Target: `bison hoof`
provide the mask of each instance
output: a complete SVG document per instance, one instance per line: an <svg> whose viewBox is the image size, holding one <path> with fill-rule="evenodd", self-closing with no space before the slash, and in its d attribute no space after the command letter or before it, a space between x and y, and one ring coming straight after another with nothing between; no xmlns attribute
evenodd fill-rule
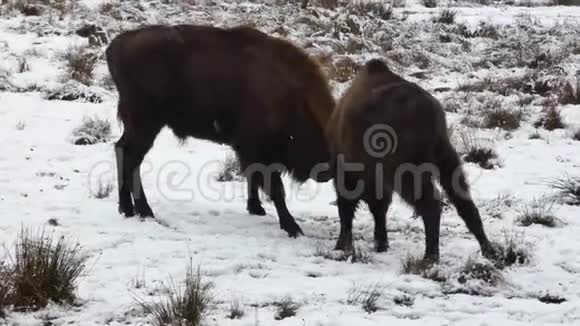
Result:
<svg viewBox="0 0 580 326"><path fill-rule="evenodd" d="M423 262L430 264L434 264L438 262L439 262L439 254L428 254L426 253L423 258Z"/></svg>
<svg viewBox="0 0 580 326"><path fill-rule="evenodd" d="M484 257L489 260L494 261L498 260L499 256L500 258L499 250L494 247L493 245L489 244L485 246L482 246L482 249L481 249L483 257Z"/></svg>
<svg viewBox="0 0 580 326"><path fill-rule="evenodd" d="M287 232L289 237L294 238L296 238L302 235L303 236L304 234L299 225L294 222L294 223L282 226L281 225L281 229Z"/></svg>
<svg viewBox="0 0 580 326"><path fill-rule="evenodd" d="M382 243L376 243L375 245L375 249L377 253L379 253L386 252L388 249L389 248L388 243L384 242Z"/></svg>
<svg viewBox="0 0 580 326"><path fill-rule="evenodd" d="M346 253L352 253L353 251L353 249L352 242L346 241L339 239L337 242L337 243L334 250L338 250L343 251Z"/></svg>
<svg viewBox="0 0 580 326"><path fill-rule="evenodd" d="M266 215L266 211L265 210L259 202L254 202L250 203L250 201L247 205L247 211L250 213L248 214L262 216Z"/></svg>
<svg viewBox="0 0 580 326"><path fill-rule="evenodd" d="M120 214L127 218L135 216L135 214L134 209L132 205L128 206L129 205L119 205L118 210L119 214Z"/></svg>
<svg viewBox="0 0 580 326"><path fill-rule="evenodd" d="M136 207L136 212L139 217L143 219L146 218L153 218L155 217L150 207L149 206L145 206L140 208Z"/></svg>

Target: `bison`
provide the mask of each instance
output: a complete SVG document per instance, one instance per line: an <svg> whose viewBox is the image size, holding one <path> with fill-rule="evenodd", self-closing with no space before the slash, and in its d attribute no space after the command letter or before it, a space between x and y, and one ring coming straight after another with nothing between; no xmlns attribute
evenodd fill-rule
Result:
<svg viewBox="0 0 580 326"><path fill-rule="evenodd" d="M324 131L335 105L327 80L318 63L302 50L286 40L273 37L250 27L218 28L209 26L175 25L171 26L150 26L121 33L112 40L105 52L108 68L119 94L118 117L124 128L123 134L115 145L118 177L119 212L127 216L154 217L142 187L139 171L140 164L162 128L168 126L180 140L191 137L230 145L236 153L248 182L247 210L251 215L266 215L257 192L262 188L273 201L278 214L280 227L293 237L304 234L286 207L281 174L287 172L296 182L304 182L310 178L322 183L330 180L330 174L323 171L330 158ZM311 173L318 164L322 167L318 173Z"/></svg>
<svg viewBox="0 0 580 326"><path fill-rule="evenodd" d="M485 233L478 210L472 201L460 159L449 139L444 112L436 99L418 85L408 81L392 72L381 59L372 59L365 64L357 74L350 87L340 99L328 125L327 136L329 140L336 193L341 226L339 238L336 245L336 250L352 250L352 222L356 208L361 200L366 202L375 220L374 240L377 252L386 251L388 247L386 224L386 214L391 202L393 192L397 192L422 218L424 224L426 244L424 259L435 261L439 259L439 246L441 203L439 194L433 183L433 178L437 179L471 232L477 240L485 257L492 257L494 250Z"/></svg>

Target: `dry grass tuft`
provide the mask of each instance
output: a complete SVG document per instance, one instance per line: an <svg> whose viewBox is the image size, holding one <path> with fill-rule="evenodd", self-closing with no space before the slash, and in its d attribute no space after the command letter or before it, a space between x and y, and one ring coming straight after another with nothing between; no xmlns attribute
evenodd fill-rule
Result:
<svg viewBox="0 0 580 326"><path fill-rule="evenodd" d="M436 8L438 5L438 1L436 0L422 0L422 4L427 8Z"/></svg>
<svg viewBox="0 0 580 326"><path fill-rule="evenodd" d="M558 129L564 129L566 126L563 121L560 110L557 107L555 101L547 101L543 109L542 115L538 121L533 126L537 128L542 127L547 130L550 131Z"/></svg>
<svg viewBox="0 0 580 326"><path fill-rule="evenodd" d="M402 269L403 273L408 274L418 275L424 278L439 282L444 281L444 277L441 276L439 271L435 262L421 258L421 257L411 255L407 255L402 261Z"/></svg>
<svg viewBox="0 0 580 326"><path fill-rule="evenodd" d="M242 302L237 298L233 298L230 302L228 309L227 319L241 319L245 314L245 313Z"/></svg>
<svg viewBox="0 0 580 326"><path fill-rule="evenodd" d="M90 117L85 115L82 120L81 125L73 130L72 134L75 138L74 143L77 145L89 145L106 142L110 139L112 134L110 122L97 116Z"/></svg>
<svg viewBox="0 0 580 326"><path fill-rule="evenodd" d="M553 189L557 191L557 196L564 204L579 206L580 204L580 176L574 176L566 174L560 177L548 180L548 185Z"/></svg>
<svg viewBox="0 0 580 326"><path fill-rule="evenodd" d="M187 270L183 288L177 288L171 280L172 287L168 288L167 297L161 302L150 304L146 303L139 299L138 301L147 313L151 315L151 321L153 325L158 326L172 325L181 326L199 326L203 320L211 310L213 302L213 298L211 290L214 285L203 281L200 268L194 269L193 265L190 263Z"/></svg>
<svg viewBox="0 0 580 326"><path fill-rule="evenodd" d="M384 291L380 285L378 283L372 284L366 287L359 287L355 285L350 289L347 300L347 304L355 306L360 305L364 311L370 314L375 312L379 310L378 301L382 296Z"/></svg>
<svg viewBox="0 0 580 326"><path fill-rule="evenodd" d="M482 169L491 169L496 168L497 164L496 160L498 157L495 151L491 146L487 145L485 139L482 139L467 132L462 132L460 135L464 150L463 160L466 162L477 163Z"/></svg>
<svg viewBox="0 0 580 326"><path fill-rule="evenodd" d="M547 197L532 200L529 204L522 208L519 213L517 218L517 222L522 226L541 225L548 227L555 227L560 224L559 220L555 215L555 199Z"/></svg>
<svg viewBox="0 0 580 326"><path fill-rule="evenodd" d="M27 229L23 228L17 238L12 264L3 267L2 278L9 283L4 283L3 295L5 303L7 302L17 310L38 310L44 308L51 302L58 304L73 304L76 299L76 290L78 281L85 269L88 256L79 244L71 244L62 237L55 239L53 235L48 235L41 231L36 234ZM5 273L11 274L7 279Z"/></svg>
<svg viewBox="0 0 580 326"><path fill-rule="evenodd" d="M12 285L13 283L11 274L4 262L0 262L0 319L5 317L5 311L9 308L11 304L9 295L10 297L12 290Z"/></svg>
<svg viewBox="0 0 580 326"><path fill-rule="evenodd" d="M445 285L449 288L443 291L444 293L453 294L459 293L463 294L484 296L488 296L492 295L496 286L504 280L503 276L500 270L490 262L485 260L477 260L470 257L461 268L458 273L454 274L451 282Z"/></svg>
<svg viewBox="0 0 580 326"><path fill-rule="evenodd" d="M434 18L435 22L444 24L449 25L453 24L455 22L455 18L457 14L457 11L452 10L448 9L442 9L438 16Z"/></svg>
<svg viewBox="0 0 580 326"><path fill-rule="evenodd" d="M98 187L95 192L94 190L93 196L94 198L99 199L103 199L108 198L114 189L113 183L109 182L104 183L100 181L99 182Z"/></svg>
<svg viewBox="0 0 580 326"><path fill-rule="evenodd" d="M384 20L390 20L393 16L393 4L388 4L383 1L360 1L352 3L349 7L351 11L355 14L360 15L365 15L376 18Z"/></svg>
<svg viewBox="0 0 580 326"><path fill-rule="evenodd" d="M532 254L527 244L523 232L509 231L505 230L503 233L503 237L500 242L493 243L497 252L496 256L493 260L494 266L501 270L514 265L522 265L526 264L530 261Z"/></svg>
<svg viewBox="0 0 580 326"><path fill-rule="evenodd" d="M322 244L318 244L315 249L313 256L320 257L331 260L354 263L367 264L372 262L372 258L368 250L361 246L355 245L352 251L348 252L340 250L336 250L330 249L326 247Z"/></svg>
<svg viewBox="0 0 580 326"><path fill-rule="evenodd" d="M575 131L572 136L572 139L576 141L580 141L580 129L579 129Z"/></svg>
<svg viewBox="0 0 580 326"><path fill-rule="evenodd" d="M96 66L97 60L96 56L88 51L87 47L71 47L65 54L65 58L67 61L67 76L71 79L75 80L83 84L87 85L91 85L93 81L93 72Z"/></svg>
<svg viewBox="0 0 580 326"><path fill-rule="evenodd" d="M338 0L314 0L316 1L312 1L313 3L315 5L328 9L335 9L339 7L340 5L340 1ZM310 3L311 1L307 0L302 0L302 7L305 8L307 7L308 3Z"/></svg>
<svg viewBox="0 0 580 326"><path fill-rule="evenodd" d="M483 281L486 285L496 286L503 278L499 270L495 266L491 264L486 262L478 261L472 258L469 258L463 267L459 275L458 280L459 284L465 284L469 280L478 280Z"/></svg>
<svg viewBox="0 0 580 326"><path fill-rule="evenodd" d="M570 82L566 82L560 89L558 96L559 103L564 104L580 104L580 80L577 80L575 88Z"/></svg>
<svg viewBox="0 0 580 326"><path fill-rule="evenodd" d="M515 108L509 108L501 104L497 107L490 110L484 111L483 126L485 128L499 128L505 130L514 130L519 128L523 117L523 111Z"/></svg>
<svg viewBox="0 0 580 326"><path fill-rule="evenodd" d="M275 320L282 320L291 317L296 316L297 312L300 307L300 303L295 302L289 295L278 302L273 303L276 307L276 313L274 317Z"/></svg>

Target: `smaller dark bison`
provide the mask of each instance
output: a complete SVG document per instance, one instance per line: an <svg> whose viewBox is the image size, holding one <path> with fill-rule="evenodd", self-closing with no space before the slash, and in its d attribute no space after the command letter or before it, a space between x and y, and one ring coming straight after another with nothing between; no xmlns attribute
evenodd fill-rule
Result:
<svg viewBox="0 0 580 326"><path fill-rule="evenodd" d="M479 242L483 254L487 257L492 257L494 250L484 231L479 213L471 198L459 157L450 142L444 113L439 102L426 91L414 83L409 82L392 72L383 61L374 58L363 67L339 102L329 123L327 136L330 142L334 180L341 226L340 235L336 246L337 250L352 250L352 222L357 206L361 200L366 202L375 220L374 240L377 252L386 251L388 247L386 224L386 214L395 190L423 219L426 238L425 259L438 260L439 250L441 203L438 192L433 183L433 177L437 178L461 217Z"/></svg>
<svg viewBox="0 0 580 326"><path fill-rule="evenodd" d="M329 163L329 154L324 131L335 105L328 83L318 64L299 48L287 41L269 36L253 28L241 27L226 29L205 26L177 25L173 26L151 26L123 33L114 38L106 50L108 68L119 93L118 115L125 129L116 146L118 174L119 211L126 216L154 216L141 185L139 167L161 129L167 126L181 139L192 137L229 145L234 149L248 180L247 210L254 215L266 215L258 195L259 188L264 189L272 199L278 213L280 227L294 238L303 232L287 209L281 173L288 172L296 181L303 182L310 178L322 182L330 180L330 173L321 170Z"/></svg>

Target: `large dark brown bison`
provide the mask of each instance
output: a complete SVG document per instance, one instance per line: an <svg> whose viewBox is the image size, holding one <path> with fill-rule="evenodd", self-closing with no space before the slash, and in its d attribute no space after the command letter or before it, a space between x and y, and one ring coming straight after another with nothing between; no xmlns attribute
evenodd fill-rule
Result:
<svg viewBox="0 0 580 326"><path fill-rule="evenodd" d="M192 137L230 145L235 151L248 180L248 192L247 209L250 214L265 215L258 192L261 187L272 198L279 216L280 227L293 237L303 233L286 206L281 173L288 172L296 181L303 182L311 177L320 182L329 181L329 173L310 174L314 166L329 162L329 154L324 135L324 130L335 104L326 79L316 62L304 52L287 41L269 36L248 26L226 29L203 26L179 25L175 26L151 26L119 34L106 49L106 56L109 70L119 93L118 115L125 129L116 146L119 192L119 211L126 216L154 216L141 186L139 167L161 129L166 125L181 139Z"/></svg>
<svg viewBox="0 0 580 326"><path fill-rule="evenodd" d="M375 220L374 238L377 251L386 251L388 247L386 224L386 214L395 190L423 219L426 237L425 259L434 260L439 259L439 244L441 205L438 192L433 183L433 177L437 178L461 217L479 242L483 254L488 257L492 256L494 250L485 233L478 210L472 201L459 158L449 139L444 112L436 99L416 84L409 82L392 72L382 60L372 59L363 67L339 102L328 126L328 138L331 144L332 166L341 226L341 232L335 249L352 251L352 222L356 208L361 200L366 202Z"/></svg>

